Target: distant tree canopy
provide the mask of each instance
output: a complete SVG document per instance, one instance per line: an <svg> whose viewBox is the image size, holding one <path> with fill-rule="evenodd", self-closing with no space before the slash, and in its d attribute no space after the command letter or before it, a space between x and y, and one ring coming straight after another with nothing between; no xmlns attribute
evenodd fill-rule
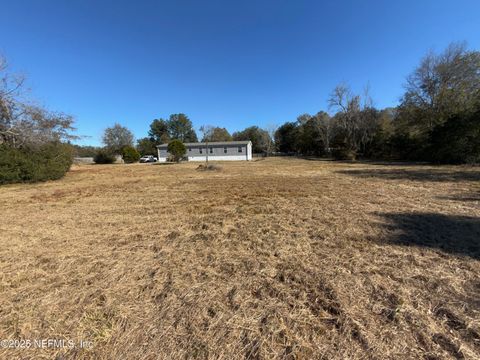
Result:
<svg viewBox="0 0 480 360"><path fill-rule="evenodd" d="M292 153L297 152L296 142L298 129L297 128L297 124L293 122L287 122L282 125L276 130L274 138L275 138L275 143L279 152L286 153Z"/></svg>
<svg viewBox="0 0 480 360"><path fill-rule="evenodd" d="M480 97L480 53L475 51L468 51L464 44L454 44L449 45L441 54L428 53L421 61L419 66L407 77L406 90L399 107L398 121L404 126L408 127L410 132L414 132L424 137L437 126L442 124L453 115L461 113L466 113L474 111Z"/></svg>
<svg viewBox="0 0 480 360"><path fill-rule="evenodd" d="M467 50L464 44L453 43L440 54L428 53L421 61L419 65L407 78L404 95L397 109L394 121L394 133L391 139L391 152L395 157L417 160L437 161L436 146L439 142L432 143L434 133L438 136L440 130L447 121L458 121L462 124L462 119L470 119L473 114L478 114L480 98L480 52ZM470 158L464 158L463 162L470 162ZM448 128L453 130L451 122ZM460 129L455 128L457 135Z"/></svg>
<svg viewBox="0 0 480 360"><path fill-rule="evenodd" d="M94 157L98 151L99 149L98 147L92 146L72 145L73 149L73 155L76 157Z"/></svg>
<svg viewBox="0 0 480 360"><path fill-rule="evenodd" d="M132 147L134 139L133 133L128 129L117 123L112 127L105 129L102 139L102 141L106 148L114 154L121 155L123 148L127 146Z"/></svg>
<svg viewBox="0 0 480 360"><path fill-rule="evenodd" d="M193 125L189 118L185 114L180 113L178 114L171 114L167 123L168 133L170 139L177 139L183 142L197 142L198 140L197 136L193 128Z"/></svg>
<svg viewBox="0 0 480 360"><path fill-rule="evenodd" d="M480 164L480 106L477 111L473 113L465 112L454 115L448 119L442 124L435 127L430 134L430 152L431 156L430 160L437 163L461 164L466 162Z"/></svg>
<svg viewBox="0 0 480 360"><path fill-rule="evenodd" d="M156 145L165 144L163 143L168 143L168 142L170 138L169 130L168 121L163 119L154 119L150 125L150 129L148 133L149 139Z"/></svg>
<svg viewBox="0 0 480 360"><path fill-rule="evenodd" d="M331 143L332 147L340 153L349 154L350 158L355 158L359 153L363 154L371 142L377 130L379 121L378 112L373 106L367 90L364 95L354 94L347 85L341 84L334 89L330 97L329 102L330 108L338 110L333 119L334 137Z"/></svg>
<svg viewBox="0 0 480 360"><path fill-rule="evenodd" d="M329 146L331 127L331 120L328 114L324 112L320 112L316 115L303 114L298 117L296 122L288 122L279 127L276 131L274 136L278 151L285 153L294 153L306 155L313 155L317 156L324 155L327 151Z"/></svg>
<svg viewBox="0 0 480 360"><path fill-rule="evenodd" d="M233 140L238 141L244 141L250 140L252 143L252 151L255 153L261 153L266 152L269 146L269 142L271 141L269 133L265 130L262 129L257 126L252 126L242 130L244 131L234 132L232 135Z"/></svg>
<svg viewBox="0 0 480 360"><path fill-rule="evenodd" d="M138 152L142 155L153 155L157 154L156 142L152 141L149 137L145 137L137 140L137 144L136 148Z"/></svg>
<svg viewBox="0 0 480 360"><path fill-rule="evenodd" d="M318 156L324 154L326 145L324 141L323 132L324 131L321 117L313 116L309 116L307 117L303 116L298 118L298 125L296 131L295 148L301 153L305 155L314 155Z"/></svg>
<svg viewBox="0 0 480 360"><path fill-rule="evenodd" d="M188 116L182 113L170 115L169 119L167 120L161 118L153 120L148 131L148 138L144 138L139 141L137 147L140 152L150 150L157 145L168 143L170 140L177 139L183 142L198 142L197 136L193 128L193 125ZM147 139L151 143L147 144Z"/></svg>
<svg viewBox="0 0 480 360"><path fill-rule="evenodd" d="M232 140L232 136L230 134L227 130L228 129L217 127L213 127L209 130L208 134L203 136L202 141L203 142L209 141L210 142L215 142L230 141Z"/></svg>

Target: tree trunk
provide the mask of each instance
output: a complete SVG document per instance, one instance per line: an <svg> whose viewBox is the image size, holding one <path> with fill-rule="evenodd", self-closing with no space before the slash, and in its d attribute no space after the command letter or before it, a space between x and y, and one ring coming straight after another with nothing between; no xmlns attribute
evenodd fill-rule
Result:
<svg viewBox="0 0 480 360"><path fill-rule="evenodd" d="M208 167L208 155L209 157L208 153L209 155L208 141L206 141L206 167Z"/></svg>

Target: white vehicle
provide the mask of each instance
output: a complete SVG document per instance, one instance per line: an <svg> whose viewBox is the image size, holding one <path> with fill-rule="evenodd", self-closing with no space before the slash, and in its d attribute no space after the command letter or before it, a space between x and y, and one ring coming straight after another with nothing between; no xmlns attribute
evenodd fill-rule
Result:
<svg viewBox="0 0 480 360"><path fill-rule="evenodd" d="M140 163L144 163L155 162L157 161L157 158L152 155L144 155L146 156L142 156L139 161Z"/></svg>

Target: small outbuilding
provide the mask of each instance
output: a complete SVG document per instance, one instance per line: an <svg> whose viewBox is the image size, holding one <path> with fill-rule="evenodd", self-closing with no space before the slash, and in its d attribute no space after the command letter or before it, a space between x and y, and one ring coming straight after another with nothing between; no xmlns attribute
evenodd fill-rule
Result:
<svg viewBox="0 0 480 360"><path fill-rule="evenodd" d="M189 161L206 161L207 155L209 161L248 161L252 159L252 145L251 141L227 141L229 142L185 143L186 151L186 156ZM158 162L166 162L170 155L167 150L168 144L157 145L158 157Z"/></svg>

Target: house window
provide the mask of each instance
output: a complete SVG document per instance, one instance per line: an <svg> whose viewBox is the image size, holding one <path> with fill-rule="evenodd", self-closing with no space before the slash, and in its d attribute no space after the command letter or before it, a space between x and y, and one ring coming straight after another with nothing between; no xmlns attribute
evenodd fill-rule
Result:
<svg viewBox="0 0 480 360"><path fill-rule="evenodd" d="M224 153L227 153L227 147L224 147Z"/></svg>
<svg viewBox="0 0 480 360"><path fill-rule="evenodd" d="M240 153L243 152L243 149L240 145L238 148L238 152Z"/></svg>
<svg viewBox="0 0 480 360"><path fill-rule="evenodd" d="M203 149L201 148L199 148L199 153L202 154L203 153Z"/></svg>
<svg viewBox="0 0 480 360"><path fill-rule="evenodd" d="M213 151L213 147L210 147L209 150L211 151L209 151L212 155Z"/></svg>

